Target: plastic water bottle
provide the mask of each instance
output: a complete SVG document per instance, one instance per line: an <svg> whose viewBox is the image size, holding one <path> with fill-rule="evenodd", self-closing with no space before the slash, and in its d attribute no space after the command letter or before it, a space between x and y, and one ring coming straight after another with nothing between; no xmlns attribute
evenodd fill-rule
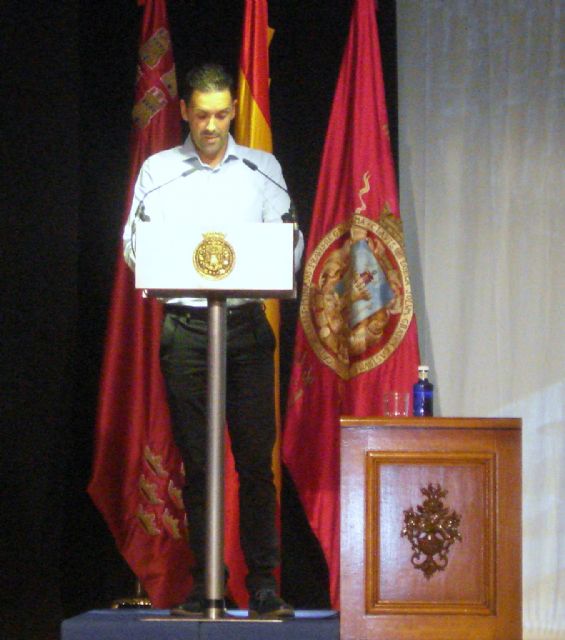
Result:
<svg viewBox="0 0 565 640"><path fill-rule="evenodd" d="M433 385L428 379L429 367L424 365L418 366L418 380L413 387L413 415L418 417L433 416Z"/></svg>

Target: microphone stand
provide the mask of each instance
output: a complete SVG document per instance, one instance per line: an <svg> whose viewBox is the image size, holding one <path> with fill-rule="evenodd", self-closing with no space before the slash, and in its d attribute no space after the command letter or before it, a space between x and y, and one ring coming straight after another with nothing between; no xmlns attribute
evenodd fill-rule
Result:
<svg viewBox="0 0 565 640"><path fill-rule="evenodd" d="M289 197L290 203L288 212L282 216L282 221L285 223L291 223L294 225L295 235L295 246L297 241L296 237L298 230L298 220L295 206L291 196L287 188L286 188L260 169L255 163L246 158L241 158L244 164L253 171L256 171L280 189L284 191Z"/></svg>

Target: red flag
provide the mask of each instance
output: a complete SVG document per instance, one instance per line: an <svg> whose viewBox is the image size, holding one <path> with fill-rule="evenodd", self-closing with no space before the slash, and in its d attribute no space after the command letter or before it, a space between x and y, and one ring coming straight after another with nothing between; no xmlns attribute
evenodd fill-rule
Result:
<svg viewBox="0 0 565 640"><path fill-rule="evenodd" d="M157 302L143 299L133 284L133 275L126 266L120 249L118 259L102 371L93 472L88 491L107 522L119 549L156 607L168 607L183 600L189 588L189 554L186 539L186 526L180 490L183 483L180 458L171 441L168 410L158 357L161 309ZM141 31L135 101L133 112L134 129L132 143L129 191L124 223L132 201L134 184L142 163L149 155L181 143L181 131L175 71L165 0L146 0Z"/></svg>
<svg viewBox="0 0 565 640"><path fill-rule="evenodd" d="M293 478L313 530L319 539L329 567L332 605L338 607L339 585L339 416L346 414L361 416L382 414L382 395L387 390L409 391L417 375L418 355L417 333L398 205L397 190L390 144L374 0L356 0L347 44L341 66L324 149L307 251L299 324L297 330L283 442L283 458Z"/></svg>

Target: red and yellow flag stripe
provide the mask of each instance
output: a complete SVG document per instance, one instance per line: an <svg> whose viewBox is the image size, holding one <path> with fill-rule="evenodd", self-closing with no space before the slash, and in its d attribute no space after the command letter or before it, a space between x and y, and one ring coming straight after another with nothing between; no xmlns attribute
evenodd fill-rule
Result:
<svg viewBox="0 0 565 640"><path fill-rule="evenodd" d="M269 45L274 32L268 25L268 9L267 0L245 0L244 22L238 81L237 105L235 124L235 138L238 143L257 149L272 152L272 138L269 99ZM274 382L277 434L280 434L280 389L279 366L280 358L278 345L275 354L275 378ZM267 316L277 339L277 345L280 331L280 319L279 304L277 300L268 300L267 305ZM278 437L274 452L273 465L277 487L280 492L280 462Z"/></svg>

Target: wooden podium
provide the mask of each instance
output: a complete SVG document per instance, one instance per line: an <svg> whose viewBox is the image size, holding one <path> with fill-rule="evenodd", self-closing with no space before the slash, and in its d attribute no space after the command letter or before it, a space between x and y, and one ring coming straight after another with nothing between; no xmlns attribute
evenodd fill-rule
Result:
<svg viewBox="0 0 565 640"><path fill-rule="evenodd" d="M518 640L522 637L521 582L521 420L480 418L364 418L341 417L341 640Z"/></svg>

